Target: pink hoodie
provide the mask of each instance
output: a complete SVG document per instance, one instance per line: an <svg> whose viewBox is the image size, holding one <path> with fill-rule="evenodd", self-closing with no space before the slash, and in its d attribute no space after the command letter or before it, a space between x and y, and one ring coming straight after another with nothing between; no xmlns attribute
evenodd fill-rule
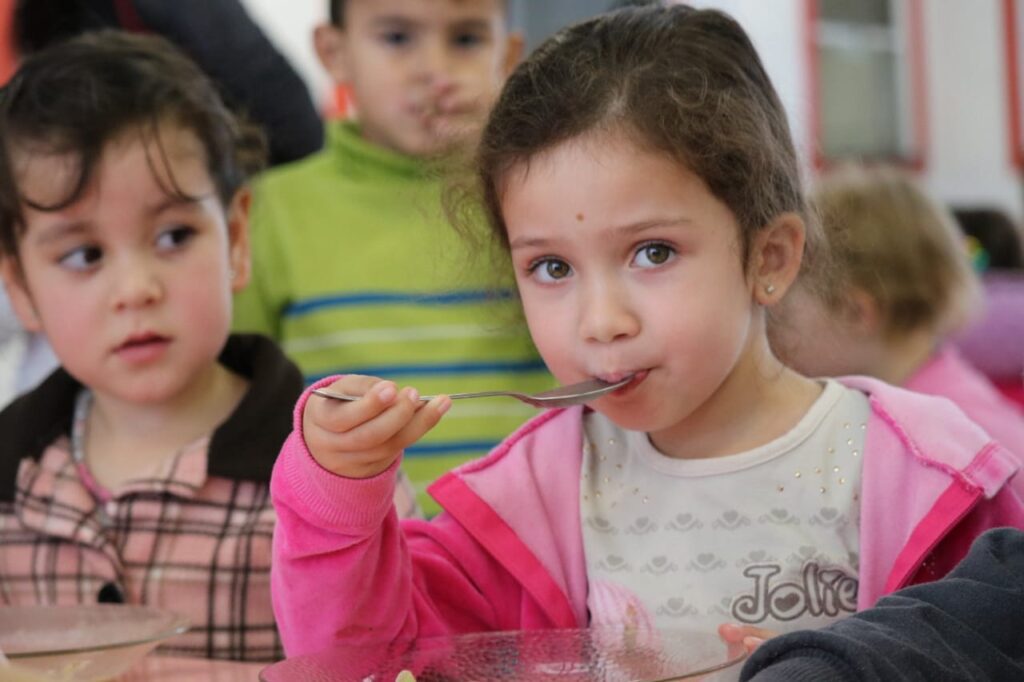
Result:
<svg viewBox="0 0 1024 682"><path fill-rule="evenodd" d="M908 389L917 392L946 397L954 402L966 415L1017 456L1020 461L1024 461L1024 410L1006 397L978 370L966 361L958 350L951 345L939 349L903 386ZM1018 477L1017 484L1018 494L1024 494L1024 477Z"/></svg>
<svg viewBox="0 0 1024 682"><path fill-rule="evenodd" d="M583 441L581 408L547 411L526 424L487 456L444 475L429 490L445 511L432 521L398 520L390 501L397 465L375 478L362 480L340 478L319 467L309 454L301 436L301 416L308 390L296 407L295 426L277 462L270 487L279 518L275 533L272 584L274 609L287 654L292 656L322 650L341 640L350 646L461 632L586 626L587 579L580 518L579 481ZM863 458L859 609L901 586L940 578L965 554L972 540L985 529L1000 526L1024 527L1024 502L1005 484L1019 467L1017 460L970 421L949 401L908 392L871 379L847 378L842 381L869 394L871 407Z"/></svg>

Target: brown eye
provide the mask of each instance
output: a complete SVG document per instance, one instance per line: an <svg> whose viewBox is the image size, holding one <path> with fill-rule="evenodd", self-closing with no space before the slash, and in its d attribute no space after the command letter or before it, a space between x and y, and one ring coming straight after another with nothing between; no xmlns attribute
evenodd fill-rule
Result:
<svg viewBox="0 0 1024 682"><path fill-rule="evenodd" d="M529 268L529 272L532 277L541 282L550 283L564 279L572 274L572 268L566 261L556 258L547 257L534 261Z"/></svg>
<svg viewBox="0 0 1024 682"><path fill-rule="evenodd" d="M649 267L663 264L669 261L675 252L673 248L665 244L655 243L642 246L638 251L635 258L636 264L642 267Z"/></svg>
<svg viewBox="0 0 1024 682"><path fill-rule="evenodd" d="M569 275L570 269L566 263L562 261L548 261L545 265L546 274L553 279L561 279Z"/></svg>

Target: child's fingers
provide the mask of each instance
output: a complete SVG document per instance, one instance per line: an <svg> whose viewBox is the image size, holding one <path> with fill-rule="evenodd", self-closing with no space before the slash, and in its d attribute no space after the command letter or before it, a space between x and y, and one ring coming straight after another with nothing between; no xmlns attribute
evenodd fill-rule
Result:
<svg viewBox="0 0 1024 682"><path fill-rule="evenodd" d="M312 420L318 427L330 432L340 434L348 432L380 415L395 403L398 392L394 383L369 377L346 377L331 385L327 390L354 395L363 395L361 399L353 401L340 401L315 395L311 396L306 408L309 412Z"/></svg>
<svg viewBox="0 0 1024 682"><path fill-rule="evenodd" d="M389 384L394 387L394 382L384 380L378 377L363 375L352 374L343 376L324 388L330 391L352 395L362 396L367 394L376 386L383 384Z"/></svg>
<svg viewBox="0 0 1024 682"><path fill-rule="evenodd" d="M423 405L409 421L394 437L391 444L396 450L404 450L411 445L416 442L436 425L451 406L451 399L447 396L439 395Z"/></svg>
<svg viewBox="0 0 1024 682"><path fill-rule="evenodd" d="M339 451L363 452L375 449L391 441L410 421L422 405L417 390L410 388L406 388L401 390L388 406L365 420L356 422L347 429L333 434L334 448ZM375 408L366 408L367 413Z"/></svg>
<svg viewBox="0 0 1024 682"><path fill-rule="evenodd" d="M765 640L770 639L778 634L774 631L749 625L742 625L734 623L726 623L719 626L718 631L721 638L728 643L737 644L743 644L748 651L751 651L758 646Z"/></svg>
<svg viewBox="0 0 1024 682"><path fill-rule="evenodd" d="M750 654L754 652L765 640L761 638L752 636L743 637L743 646L747 653Z"/></svg>

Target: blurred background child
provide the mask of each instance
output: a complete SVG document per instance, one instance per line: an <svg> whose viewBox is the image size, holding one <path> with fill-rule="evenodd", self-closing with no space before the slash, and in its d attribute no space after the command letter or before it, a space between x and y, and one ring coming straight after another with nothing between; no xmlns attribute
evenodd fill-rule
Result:
<svg viewBox="0 0 1024 682"><path fill-rule="evenodd" d="M1000 393L982 373L965 361L947 338L966 323L980 300L980 290L961 234L950 213L931 200L910 177L895 169L847 166L823 178L811 196L824 225L829 245L828 267L803 276L775 314L772 327L775 348L791 365L810 376L870 375L915 391L947 397L1007 448L1024 458L1024 412Z"/></svg>
<svg viewBox="0 0 1024 682"><path fill-rule="evenodd" d="M332 0L329 23L316 28L315 45L322 64L334 80L350 87L358 118L331 124L325 150L304 161L267 173L255 187L253 214L254 283L237 300L235 328L263 332L280 341L288 355L298 363L309 383L336 373L375 374L398 382L413 382L425 392L446 393L499 388L530 391L551 386L551 380L518 319L511 287L495 272L490 254L461 240L448 223L441 205L442 186L433 160L471 145L507 75L520 56L521 40L507 29L504 0ZM436 477L472 456L483 454L533 412L526 405L481 401L454 407L448 420L409 451L404 467L420 492ZM438 509L424 493L420 499L430 512Z"/></svg>
<svg viewBox="0 0 1024 682"><path fill-rule="evenodd" d="M170 653L217 658L271 660L282 655L269 595L271 536L275 521L267 484L277 452L290 427L290 409L303 384L298 370L265 336L229 335L232 295L249 281L247 177L263 164L263 137L236 121L201 70L163 39L102 31L65 42L28 57L0 94L0 268L15 311L25 328L45 335L63 366L0 414L0 604L79 604L127 602L171 609L190 618L191 630L165 646Z"/></svg>

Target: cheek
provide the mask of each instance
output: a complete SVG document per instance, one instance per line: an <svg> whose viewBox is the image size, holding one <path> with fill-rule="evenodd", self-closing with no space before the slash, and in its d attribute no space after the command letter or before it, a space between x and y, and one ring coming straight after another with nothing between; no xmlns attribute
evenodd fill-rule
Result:
<svg viewBox="0 0 1024 682"><path fill-rule="evenodd" d="M576 331L572 327L575 317L552 302L535 296L525 295L521 300L525 318L532 338L539 353L552 372L557 376L561 366L565 364L566 358L572 355L574 346L573 341L576 337Z"/></svg>
<svg viewBox="0 0 1024 682"><path fill-rule="evenodd" d="M185 316L195 323L215 323L219 321L231 319L231 297L228 283L206 277L205 284L203 279L182 286L175 300Z"/></svg>
<svg viewBox="0 0 1024 682"><path fill-rule="evenodd" d="M203 263L197 263L176 279L174 292L169 298L179 310L181 315L191 324L201 325L212 334L219 333L219 328L230 325L231 309L231 296L228 269L225 263L226 258L208 259Z"/></svg>
<svg viewBox="0 0 1024 682"><path fill-rule="evenodd" d="M32 299L32 307L43 328L44 333L54 338L69 337L78 338L84 330L96 329L100 321L97 311L97 302L95 296L86 285L70 287L51 286L45 283L33 290L38 293Z"/></svg>

